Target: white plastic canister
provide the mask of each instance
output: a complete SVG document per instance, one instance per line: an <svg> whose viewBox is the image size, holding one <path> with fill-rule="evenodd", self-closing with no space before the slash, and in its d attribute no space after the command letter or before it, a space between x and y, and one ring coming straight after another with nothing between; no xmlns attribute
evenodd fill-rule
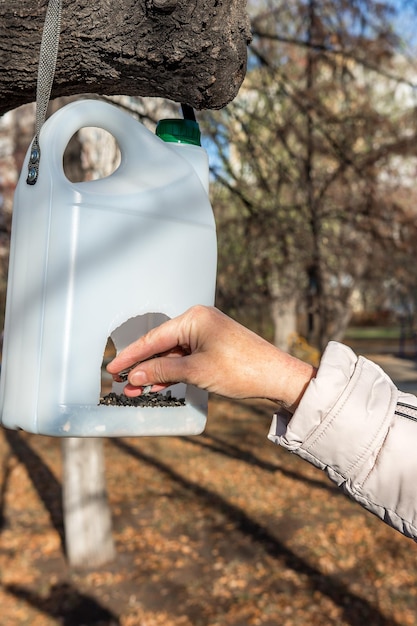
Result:
<svg viewBox="0 0 417 626"><path fill-rule="evenodd" d="M115 106L103 102L86 100L73 103L59 110L43 126L40 137L41 157L39 176L36 185L27 185L26 179L29 151L15 192L0 392L1 423L6 427L53 436L114 436L199 434L204 428L207 414L207 393L190 385L178 385L174 395L185 396L185 406L145 408L100 405L101 367L107 339L111 336L118 351L162 321L175 316L197 303L210 305L214 302L217 250L214 218L208 196L208 163L206 154L201 146L167 143ZM121 164L111 176L95 181L71 183L63 170L63 154L70 139L81 127L101 127L116 137L121 153ZM114 382L113 390L120 394L124 384Z"/></svg>

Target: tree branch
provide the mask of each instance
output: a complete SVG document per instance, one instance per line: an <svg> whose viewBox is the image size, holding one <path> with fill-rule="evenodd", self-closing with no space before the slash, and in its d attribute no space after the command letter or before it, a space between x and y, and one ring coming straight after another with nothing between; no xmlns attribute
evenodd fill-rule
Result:
<svg viewBox="0 0 417 626"><path fill-rule="evenodd" d="M93 3L83 0L64 0L59 54L52 98L83 93L116 94L163 97L188 104L197 109L223 107L235 97L246 72L247 45L250 39L250 30L245 8L245 0L143 0L98 0ZM35 99L38 58L47 0L21 0L17 3L10 0L3 0L0 5L0 114Z"/></svg>

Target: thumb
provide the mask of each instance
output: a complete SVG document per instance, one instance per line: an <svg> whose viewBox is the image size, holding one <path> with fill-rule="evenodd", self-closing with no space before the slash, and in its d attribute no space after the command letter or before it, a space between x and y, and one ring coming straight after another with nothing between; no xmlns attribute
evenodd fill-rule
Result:
<svg viewBox="0 0 417 626"><path fill-rule="evenodd" d="M178 382L186 383L190 382L188 377L189 361L192 357L191 355L181 356L177 354L173 354L165 356L158 357L143 362L135 368L129 373L128 380L131 385L135 387L150 385L162 385L162 388Z"/></svg>

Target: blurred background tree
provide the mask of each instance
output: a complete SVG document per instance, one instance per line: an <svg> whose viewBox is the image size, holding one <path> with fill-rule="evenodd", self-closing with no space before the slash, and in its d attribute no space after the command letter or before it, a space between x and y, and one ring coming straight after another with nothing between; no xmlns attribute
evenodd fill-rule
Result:
<svg viewBox="0 0 417 626"><path fill-rule="evenodd" d="M294 332L300 332L321 349L330 338L341 339L352 315L352 295L366 292L367 305L383 305L393 289L409 295L415 292L416 276L408 261L416 226L414 177L417 165L416 122L415 118L417 73L412 54L412 40L401 39L400 32L407 8L414 13L413 3L360 0L300 0L290 3L279 0L252 0L249 4L253 36L246 78L237 98L223 110L205 115L205 129L217 149L212 171L216 182L215 199L220 247L218 306L267 332L277 345L286 349Z"/></svg>

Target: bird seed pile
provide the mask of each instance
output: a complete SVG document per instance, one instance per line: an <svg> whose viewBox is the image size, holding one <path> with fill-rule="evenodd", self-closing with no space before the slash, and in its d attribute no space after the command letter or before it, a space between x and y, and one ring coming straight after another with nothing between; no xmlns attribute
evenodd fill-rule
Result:
<svg viewBox="0 0 417 626"><path fill-rule="evenodd" d="M141 407L174 407L185 406L185 398L181 398L179 399L173 396L168 392L165 394L153 392L134 397L128 397L123 394L118 394L111 392L100 399L99 405L116 406Z"/></svg>

